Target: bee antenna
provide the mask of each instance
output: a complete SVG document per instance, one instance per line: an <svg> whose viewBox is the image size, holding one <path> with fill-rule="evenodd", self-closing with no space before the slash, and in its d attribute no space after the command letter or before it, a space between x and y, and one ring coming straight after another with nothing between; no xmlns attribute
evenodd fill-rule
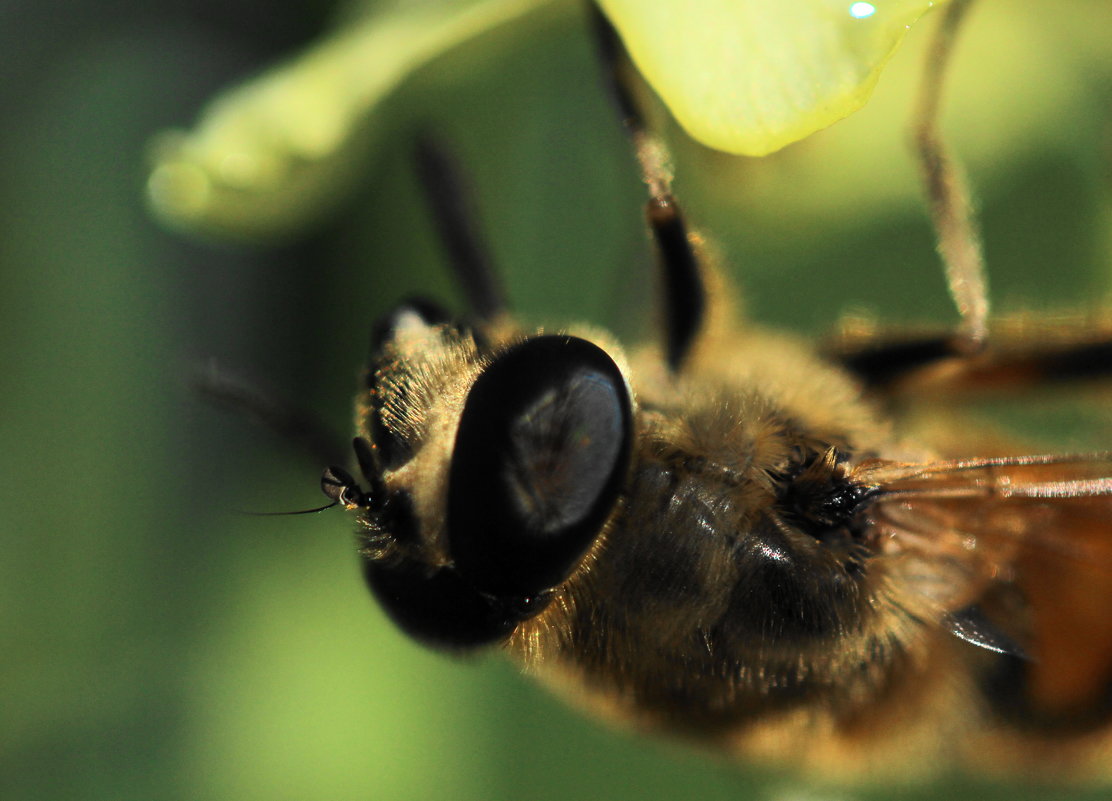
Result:
<svg viewBox="0 0 1112 801"><path fill-rule="evenodd" d="M326 505L317 508L280 512L255 512L239 510L235 510L237 514L260 517L267 516L281 516L300 515L318 513L332 508L340 504L338 500Z"/></svg>
<svg viewBox="0 0 1112 801"><path fill-rule="evenodd" d="M315 508L282 512L258 512L238 511L239 514L250 516L281 516L311 514L318 513L340 505L347 508L365 507L370 504L371 494L363 491L354 477L343 468L336 466L331 466L325 469L321 479L321 488L325 495L333 500L329 504Z"/></svg>
<svg viewBox="0 0 1112 801"><path fill-rule="evenodd" d="M347 508L366 507L370 505L371 493L364 492L354 477L343 468L334 465L325 469L321 479L321 488L324 494L333 500L333 505L340 504Z"/></svg>

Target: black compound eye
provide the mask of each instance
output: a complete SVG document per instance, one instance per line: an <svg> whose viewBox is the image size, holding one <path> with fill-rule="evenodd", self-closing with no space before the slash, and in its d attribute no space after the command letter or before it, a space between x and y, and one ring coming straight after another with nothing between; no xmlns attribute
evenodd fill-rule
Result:
<svg viewBox="0 0 1112 801"><path fill-rule="evenodd" d="M450 550L457 569L482 591L503 596L530 596L563 582L593 541L615 505L628 466L631 447L631 404L623 377L610 356L588 341L568 336L541 336L519 344L497 358L476 380L465 403L451 462L448 497L448 530Z"/></svg>
<svg viewBox="0 0 1112 801"><path fill-rule="evenodd" d="M444 568L429 574L418 565L410 563L389 567L372 561L364 562L364 575L372 591L393 621L412 637L435 647L463 650L504 640L520 621L531 616L536 612L479 594L453 570ZM543 609L543 598L529 599Z"/></svg>

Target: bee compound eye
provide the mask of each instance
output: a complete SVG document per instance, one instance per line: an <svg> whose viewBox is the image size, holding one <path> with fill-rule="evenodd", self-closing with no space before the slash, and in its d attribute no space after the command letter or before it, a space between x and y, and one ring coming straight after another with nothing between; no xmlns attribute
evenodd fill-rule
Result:
<svg viewBox="0 0 1112 801"><path fill-rule="evenodd" d="M493 643L505 639L520 621L537 613L529 607L528 599L515 605L480 594L453 570L444 567L430 574L416 565L408 563L396 566L388 566L367 560L364 564L364 576L371 590L384 610L397 626L415 639L434 647L452 650L463 650Z"/></svg>
<svg viewBox="0 0 1112 801"><path fill-rule="evenodd" d="M519 623L541 613L552 598L548 593L520 597L496 596L480 592L452 567L436 567L418 559L396 556L385 560L364 557L363 568L365 580L384 611L399 628L415 639L433 647L453 651L463 651L505 640ZM416 541L417 518L408 495L396 492L391 494L380 513L388 522L389 529L401 543Z"/></svg>
<svg viewBox="0 0 1112 801"><path fill-rule="evenodd" d="M533 596L563 582L595 538L615 505L630 459L632 406L621 371L604 351L586 340L567 336L541 336L523 342L500 355L477 379L465 402L450 466L447 517L449 548L457 569L482 591L502 596Z"/></svg>

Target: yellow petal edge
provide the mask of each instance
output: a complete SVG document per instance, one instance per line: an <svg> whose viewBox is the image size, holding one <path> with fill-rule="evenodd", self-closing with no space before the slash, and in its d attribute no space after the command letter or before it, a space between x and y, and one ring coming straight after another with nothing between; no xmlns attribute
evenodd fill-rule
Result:
<svg viewBox="0 0 1112 801"><path fill-rule="evenodd" d="M767 155L847 116L867 102L882 69L910 27L933 6L946 4L944 0L875 0L871 3L829 0L599 0L622 37L636 65L684 129L698 142L725 152L753 156Z"/></svg>

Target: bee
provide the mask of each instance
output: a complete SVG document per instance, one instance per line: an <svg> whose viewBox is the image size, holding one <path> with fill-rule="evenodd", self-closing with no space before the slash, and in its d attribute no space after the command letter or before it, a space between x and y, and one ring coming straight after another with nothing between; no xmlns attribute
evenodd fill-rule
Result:
<svg viewBox="0 0 1112 801"><path fill-rule="evenodd" d="M1023 387L1106 376L1112 366L1112 342L1102 334L1023 331L998 341L990 335L978 256L963 255L962 243L975 242L956 174L926 117L920 141L943 252L965 323L956 333L898 338L852 329L822 348L734 319L726 287L685 218L622 71L629 69L616 37L600 22L614 91L648 186L647 218L661 266L662 341L628 349L606 332L576 325L554 331L528 329L513 320L498 280L468 219L452 167L436 144L424 142L419 158L437 220L473 313L459 320L427 300L405 302L379 322L356 405L355 476L339 465L325 470L322 490L354 517L365 581L399 628L429 646L457 654L499 645L531 673L589 711L647 730L673 733L752 759L800 765L828 776L956 766L1108 774L1112 749L1112 454L1037 455L953 453L952 442L977 443L976 433L915 441L900 429L891 407L929 395L955 395L980 387Z"/></svg>

